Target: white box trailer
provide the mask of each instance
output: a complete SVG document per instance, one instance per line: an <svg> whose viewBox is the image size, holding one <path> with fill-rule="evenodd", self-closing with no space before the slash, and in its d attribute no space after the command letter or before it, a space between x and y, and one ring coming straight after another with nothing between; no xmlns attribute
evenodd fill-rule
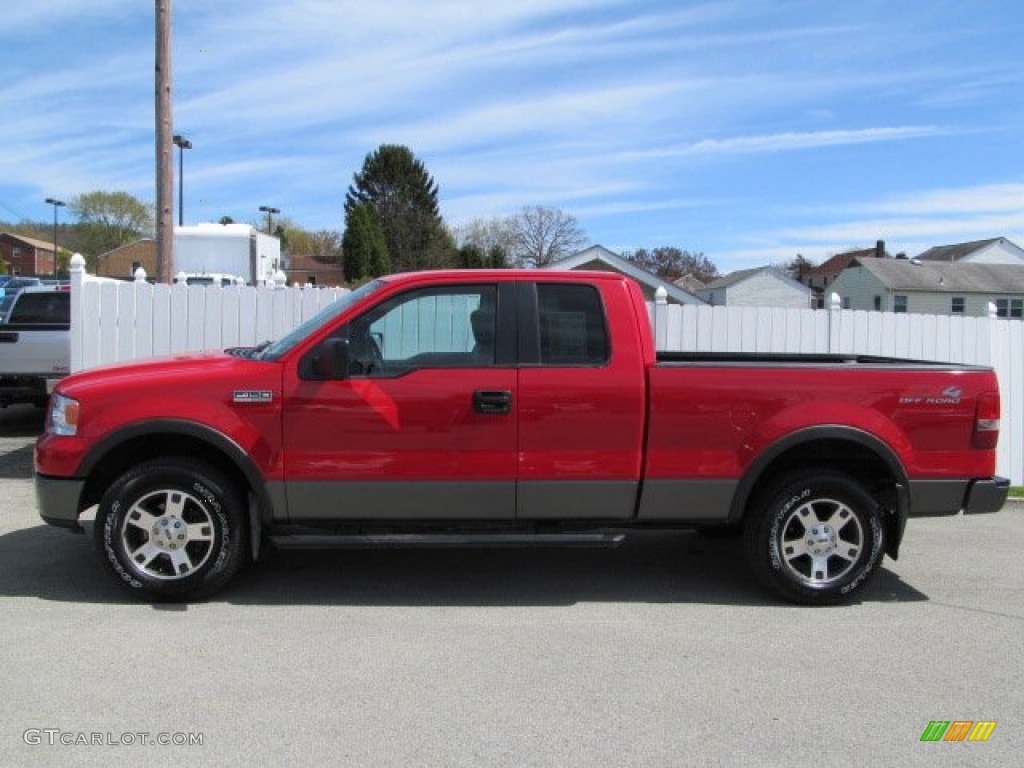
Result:
<svg viewBox="0 0 1024 768"><path fill-rule="evenodd" d="M197 225L174 227L174 276L176 280L182 272L189 278L199 278L216 275L219 280L234 277L249 285L263 285L272 283L274 274L281 267L280 244L279 239L261 232L247 224L201 223Z"/></svg>

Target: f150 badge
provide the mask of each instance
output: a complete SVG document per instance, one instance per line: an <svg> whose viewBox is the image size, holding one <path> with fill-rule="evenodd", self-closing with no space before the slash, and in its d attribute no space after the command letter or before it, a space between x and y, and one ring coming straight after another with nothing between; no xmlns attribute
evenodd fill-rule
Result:
<svg viewBox="0 0 1024 768"><path fill-rule="evenodd" d="M950 386L937 396L902 396L898 402L902 405L953 405L961 403L962 391L959 387L954 386Z"/></svg>
<svg viewBox="0 0 1024 768"><path fill-rule="evenodd" d="M265 403L273 401L273 395L272 391L266 390L238 390L233 392L232 400L236 403Z"/></svg>

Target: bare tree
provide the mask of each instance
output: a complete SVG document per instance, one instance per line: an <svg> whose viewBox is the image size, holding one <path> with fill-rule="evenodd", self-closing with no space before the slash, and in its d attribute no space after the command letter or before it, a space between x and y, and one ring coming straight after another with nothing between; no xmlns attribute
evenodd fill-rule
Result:
<svg viewBox="0 0 1024 768"><path fill-rule="evenodd" d="M573 216L560 210L538 206L523 207L521 212L510 220L513 237L512 244L512 255L517 263L542 267L569 256L587 244L589 239Z"/></svg>
<svg viewBox="0 0 1024 768"><path fill-rule="evenodd" d="M672 246L663 246L649 250L642 248L630 254L625 254L625 258L661 278L673 282L686 275L690 275L706 284L711 282L719 277L718 268L701 252L692 252Z"/></svg>
<svg viewBox="0 0 1024 768"><path fill-rule="evenodd" d="M512 219L505 217L495 217L489 219L475 218L466 224L455 228L451 231L457 246L461 248L469 246L477 248L484 252L490 252L496 247L507 253L511 253L515 240Z"/></svg>

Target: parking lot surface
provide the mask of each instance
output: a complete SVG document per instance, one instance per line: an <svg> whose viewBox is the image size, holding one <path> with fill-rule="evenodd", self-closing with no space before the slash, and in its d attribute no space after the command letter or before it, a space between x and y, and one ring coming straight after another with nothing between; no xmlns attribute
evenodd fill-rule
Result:
<svg viewBox="0 0 1024 768"><path fill-rule="evenodd" d="M89 537L49 528L39 521L31 481L31 447L42 417L31 408L9 408L0 419L0 766L68 765L639 766L1019 765L1024 733L1024 509L1011 505L995 515L911 521L898 563L888 559L875 588L859 604L830 608L801 608L777 602L749 576L736 543L682 533L635 536L617 550L423 550L270 553L206 603L150 605L133 599L106 573ZM921 742L931 721L995 721L987 742Z"/></svg>

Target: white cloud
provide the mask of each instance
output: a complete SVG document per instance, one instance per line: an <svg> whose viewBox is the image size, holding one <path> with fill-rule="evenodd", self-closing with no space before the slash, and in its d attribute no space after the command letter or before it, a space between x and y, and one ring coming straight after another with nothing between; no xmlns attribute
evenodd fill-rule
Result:
<svg viewBox="0 0 1024 768"><path fill-rule="evenodd" d="M622 153L618 159L625 161L644 159L663 159L677 157L766 153L912 139L935 136L950 132L952 130L933 126L898 126L861 129L781 133L745 136L722 139L705 139L687 144L649 150Z"/></svg>

